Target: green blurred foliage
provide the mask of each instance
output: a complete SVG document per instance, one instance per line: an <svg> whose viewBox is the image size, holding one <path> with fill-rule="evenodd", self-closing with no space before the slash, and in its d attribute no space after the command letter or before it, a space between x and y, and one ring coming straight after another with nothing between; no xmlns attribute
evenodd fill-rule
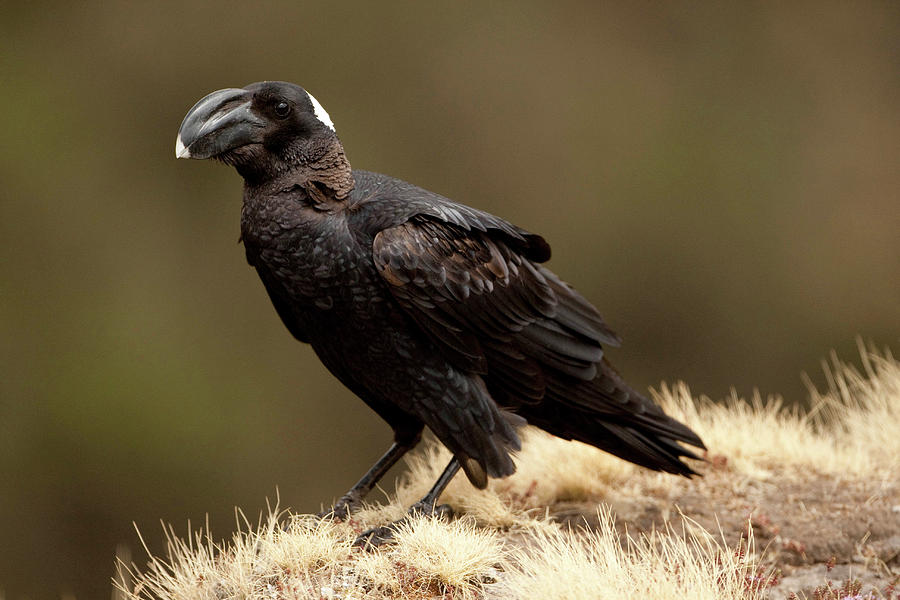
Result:
<svg viewBox="0 0 900 600"><path fill-rule="evenodd" d="M0 516L0 586L7 598L106 597L116 543L139 544L130 524L135 520L154 549L161 547L158 520L200 524L208 511L215 532L227 536L235 504L256 512L279 485L283 503L310 512L342 493L388 444L389 431L285 332L237 243L241 180L221 165L174 160L174 135L187 109L208 91L264 79L292 80L312 90L334 118L353 165L394 175L504 216L545 236L554 247L553 267L596 303L627 343L610 357L639 388L679 379L716 398L735 388L804 398L799 372L818 372L818 360L833 348L852 357L855 335L894 345L900 336L900 3L606 3L114 2L3 4L0 8L0 238L3 244L0 297Z"/></svg>

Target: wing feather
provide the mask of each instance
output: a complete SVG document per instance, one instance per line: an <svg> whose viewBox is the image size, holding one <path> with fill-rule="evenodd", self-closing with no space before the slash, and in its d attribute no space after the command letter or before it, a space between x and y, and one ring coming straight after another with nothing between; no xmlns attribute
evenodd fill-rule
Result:
<svg viewBox="0 0 900 600"><path fill-rule="evenodd" d="M497 378L519 402L532 402L543 396L545 383L543 369L548 368L582 380L591 380L597 373L595 364L603 357L601 343L616 344L619 340L608 328L594 307L551 272L516 251L507 231L483 227L465 227L419 214L405 222L382 231L375 236L373 250L375 264L395 298L455 366ZM499 349L507 346L519 348L515 354ZM529 379L529 384L514 384L522 379Z"/></svg>

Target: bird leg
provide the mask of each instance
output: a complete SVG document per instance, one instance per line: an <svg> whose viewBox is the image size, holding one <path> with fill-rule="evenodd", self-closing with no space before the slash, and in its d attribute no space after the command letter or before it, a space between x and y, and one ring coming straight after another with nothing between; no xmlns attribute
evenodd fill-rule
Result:
<svg viewBox="0 0 900 600"><path fill-rule="evenodd" d="M424 497L411 506L408 512L407 516L386 526L376 527L368 530L359 535L354 542L354 546L362 547L366 549L372 549L392 540L397 526L408 521L411 517L420 516L427 516L436 517L445 520L453 516L453 511L448 504L437 505L437 500L452 479L461 467L455 456L449 463L434 485Z"/></svg>
<svg viewBox="0 0 900 600"><path fill-rule="evenodd" d="M405 442L399 442L395 441L385 454L369 469L357 483L330 508L318 513L317 518L330 518L341 521L347 518L349 512L357 508L365 497L392 466L398 462L400 458L416 445L418 437L411 441Z"/></svg>

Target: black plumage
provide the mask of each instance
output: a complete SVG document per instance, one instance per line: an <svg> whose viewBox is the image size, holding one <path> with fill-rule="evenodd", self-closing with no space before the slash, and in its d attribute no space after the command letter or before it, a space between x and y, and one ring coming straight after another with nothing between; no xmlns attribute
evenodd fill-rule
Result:
<svg viewBox="0 0 900 600"><path fill-rule="evenodd" d="M296 339L310 344L328 369L393 427L396 444L334 508L339 517L355 505L395 461L416 444L426 424L456 457L426 500L432 503L460 465L474 486L485 487L488 477L504 477L516 470L510 455L521 447L516 429L526 421L559 437L580 440L645 467L685 475L695 473L680 457L697 457L677 442L704 448L696 433L664 414L653 402L629 387L604 358L603 346L620 344L592 304L541 264L551 257L546 240L491 215L385 175L351 169L328 115L303 88L284 82L261 82L239 89L220 90L200 100L184 119L175 148L178 157L214 158L234 166L245 180L241 232L248 260L257 270L281 319Z"/></svg>

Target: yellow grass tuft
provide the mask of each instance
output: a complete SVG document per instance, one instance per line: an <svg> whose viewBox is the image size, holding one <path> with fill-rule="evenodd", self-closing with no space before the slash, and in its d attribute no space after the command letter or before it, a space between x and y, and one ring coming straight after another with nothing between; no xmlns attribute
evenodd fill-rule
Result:
<svg viewBox="0 0 900 600"><path fill-rule="evenodd" d="M449 593L455 598L471 598L477 596L485 584L493 582L496 577L496 568L504 562L504 548L497 531L477 529L472 519L462 519L449 523L427 518L416 518L400 526L396 535L397 545L391 553L397 565L408 572L414 586L440 594Z"/></svg>
<svg viewBox="0 0 900 600"><path fill-rule="evenodd" d="M739 547L731 549L700 528L686 524L680 534L671 529L659 534L621 540L610 511L600 510L598 527L588 532L566 529L546 520L535 520L511 542L495 531L478 529L470 518L445 523L428 518L415 518L398 528L396 544L372 553L348 549L356 532L349 527L295 520L283 530L275 510L255 529L237 533L230 544L219 546L200 531L187 543L168 532L168 559L152 558L146 571L121 566L137 584L120 591L122 597L134 599L197 600L225 598L265 599L350 598L572 598L638 597L650 599L692 598L755 599L765 590L769 575L763 574L756 557Z"/></svg>
<svg viewBox="0 0 900 600"><path fill-rule="evenodd" d="M805 413L797 406L786 408L779 397L764 400L756 393L749 403L733 395L723 403L714 403L707 398L693 399L686 385L682 383L673 388L663 385L656 398L666 412L684 421L702 437L713 453L727 457L733 467L743 473L759 477L786 470L809 470L846 478L882 478L896 476L900 463L900 383L900 365L886 349L883 353L860 346L863 368L862 374L855 366L845 364L832 355L831 363L823 365L830 387L824 394L808 383L813 408Z"/></svg>
<svg viewBox="0 0 900 600"><path fill-rule="evenodd" d="M504 583L511 597L556 600L595 598L640 598L644 600L669 600L687 598L694 600L751 600L764 597L772 577L752 554L753 544L751 537L748 550L742 545L731 549L704 530L686 520L682 520L682 530L677 532L670 526L663 532L622 539L616 530L614 517L608 509L600 509L597 527L588 532L576 532L551 526L536 527L531 533L533 550L520 553Z"/></svg>

